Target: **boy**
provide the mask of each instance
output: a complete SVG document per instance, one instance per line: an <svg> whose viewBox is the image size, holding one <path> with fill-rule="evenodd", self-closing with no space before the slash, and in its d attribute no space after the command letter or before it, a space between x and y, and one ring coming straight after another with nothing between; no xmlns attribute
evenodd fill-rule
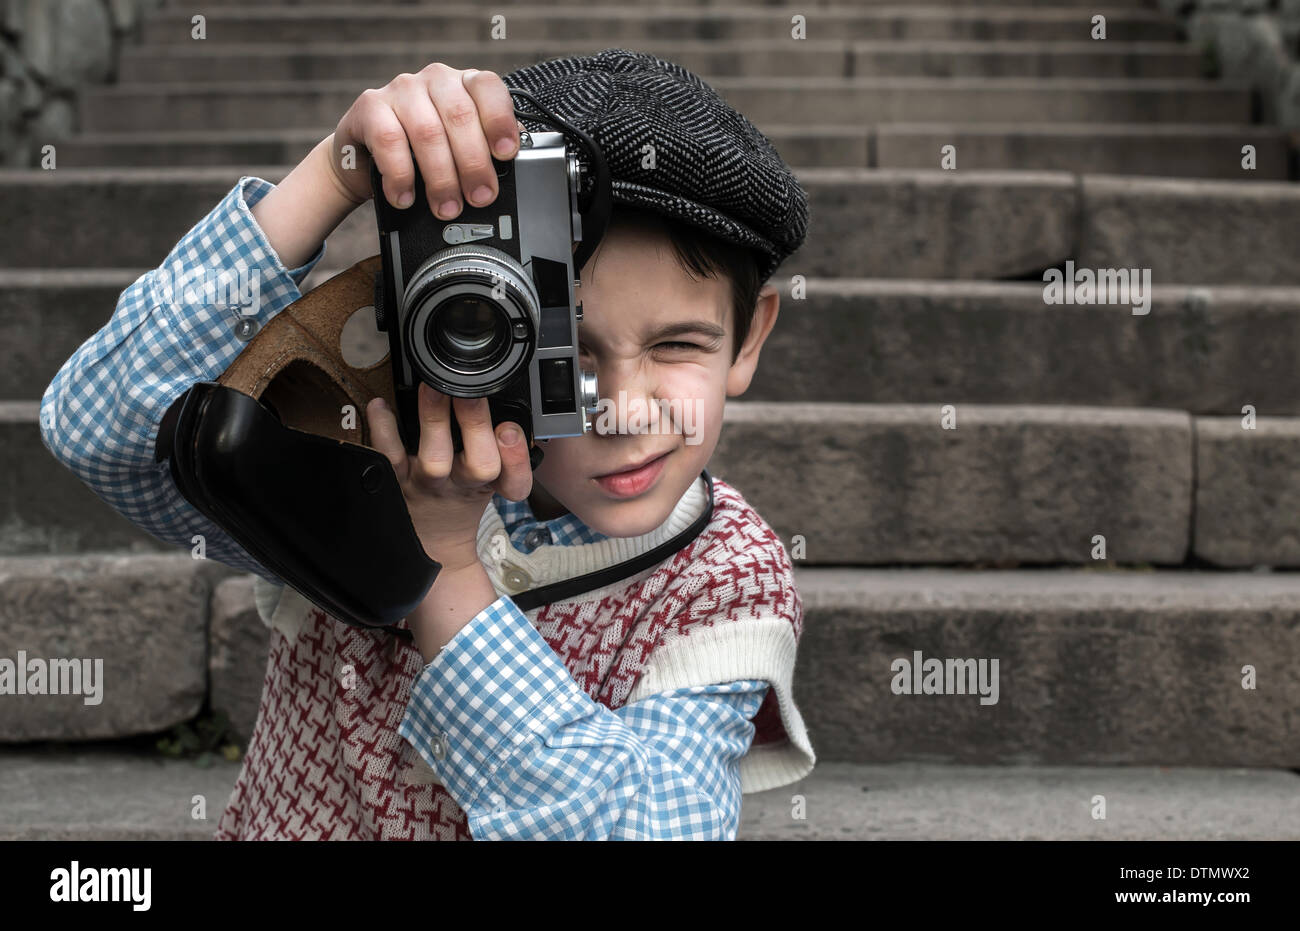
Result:
<svg viewBox="0 0 1300 931"><path fill-rule="evenodd" d="M487 146L504 159L516 155L519 126L507 85L526 89L602 145L614 181L615 219L582 273L581 360L618 413L587 435L549 440L535 474L517 428L491 425L486 399L449 399L421 385L419 453L406 454L392 413L376 398L366 410L374 445L393 463L421 544L442 569L424 602L405 622L414 642L345 625L306 602L186 503L153 455L160 419L172 401L197 380L215 380L242 348L227 310L204 306L150 272L125 291L113 319L65 364L44 394L41 421L46 446L126 516L161 538L184 545L200 532L213 559L254 572L258 613L274 630L260 710L239 780L217 829L217 838L735 838L741 794L798 781L816 762L790 688L803 611L782 542L736 490L703 471L719 437L725 398L745 392L779 308L776 289L758 286L803 241L807 211L805 194L765 138L689 71L647 55L610 48L593 56L542 62L506 76L436 64L361 95L326 139L276 187L247 177L172 250L164 268L227 270L241 262L261 272L259 326L299 296L298 285L320 258L327 233L369 195L409 207L415 159L431 205L449 202L442 219L459 214L462 192L480 206L498 194ZM590 575L597 585L522 612L511 596ZM383 191L370 192L367 151L383 174ZM448 424L454 413L465 448L453 457Z"/></svg>

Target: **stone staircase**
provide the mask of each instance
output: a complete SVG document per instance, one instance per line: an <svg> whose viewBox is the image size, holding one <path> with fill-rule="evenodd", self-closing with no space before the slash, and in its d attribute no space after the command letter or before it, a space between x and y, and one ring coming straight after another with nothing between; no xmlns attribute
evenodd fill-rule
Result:
<svg viewBox="0 0 1300 931"><path fill-rule="evenodd" d="M147 18L119 64L118 83L80 94L80 134L58 144L58 169L0 172L7 227L0 237L0 325L11 353L0 374L4 509L0 523L0 656L102 656L115 700L87 708L78 697L0 696L1 837L201 837L209 834L238 768L161 762L137 739L217 706L247 729L255 712L267 643L246 576L163 544L121 518L48 454L36 429L40 396L61 364L110 317L118 296L245 174L277 180L333 125L359 91L434 60L502 72L543 58L619 45L664 55L698 72L773 139L810 194L809 242L776 273L784 310L750 394L731 404L712 470L741 489L793 550L807 618L794 690L820 763L803 783L746 798L742 838L1300 838L1300 455L1300 261L1300 189L1294 140L1255 122L1250 90L1213 79L1207 53L1180 40L1178 22L1141 1L975 0L933 6L680 0L600 7L498 2L509 37L489 40L489 9L475 5L209 1L204 41L191 39L192 5L173 3ZM999 658L1000 699L892 694L890 662L914 656ZM1069 263L1088 269L1151 269L1151 307L1044 303L1043 271ZM368 205L338 228L308 288L377 249ZM209 823L189 818L192 794L207 793ZM807 40L790 39L792 15L807 17ZM807 797L807 820L789 817L794 794ZM1094 795L1108 796L1107 821L1090 816ZM1106 16L1106 39L1090 39L1095 14ZM956 170L940 167L946 145L955 146ZM789 495L791 475L807 482L804 496ZM1244 666L1254 667L1257 688L1242 688Z"/></svg>

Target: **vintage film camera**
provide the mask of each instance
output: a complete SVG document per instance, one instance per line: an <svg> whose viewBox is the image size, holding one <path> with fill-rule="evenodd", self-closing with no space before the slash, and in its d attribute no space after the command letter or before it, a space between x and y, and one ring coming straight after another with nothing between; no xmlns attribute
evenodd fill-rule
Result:
<svg viewBox="0 0 1300 931"><path fill-rule="evenodd" d="M417 165L413 203L405 209L393 208L383 196L379 171L372 162L372 182L383 269L376 283L376 323L389 336L397 418L407 452L416 452L419 438L417 391L421 380L451 397L488 397L493 425L512 420L523 428L534 469L543 455L537 441L586 433L598 402L596 377L579 366L577 328L583 310L573 297L580 269L603 235L611 207L609 176L598 146L585 133L554 117L526 92L513 89L548 119L515 110L519 118L552 123L567 131L521 132L519 153L509 161L493 160L500 191L495 201L480 209L468 203L453 220L441 220L430 211ZM588 148L590 165L584 167L566 133ZM461 449L460 433L453 416L452 433L456 449Z"/></svg>
<svg viewBox="0 0 1300 931"><path fill-rule="evenodd" d="M409 642L412 632L397 626L423 601L442 567L423 550L392 466L380 452L340 435L339 403L361 403L388 386L378 364L362 371L346 363L335 349L343 321L372 298L380 328L388 332L394 400L405 447L414 454L419 445L417 386L423 378L448 395L488 398L494 424L509 420L521 425L529 441L583 434L597 402L595 378L578 367L576 328L582 310L572 301L577 274L603 236L612 207L610 178L601 151L587 134L556 118L524 91L511 91L527 99L544 117L516 111L516 116L563 130L522 134L520 155L497 166L501 195L485 209L469 208L452 222L439 221L429 210L417 179L415 203L405 211L389 210L381 195L376 200L382 257L365 259L284 309L217 380L195 383L171 404L160 425L154 460L167 462L179 493L272 573L327 613L354 627L384 629ZM566 143L572 138L588 154L585 165ZM534 445L529 453L535 469L542 449ZM556 595L543 586L537 598Z"/></svg>

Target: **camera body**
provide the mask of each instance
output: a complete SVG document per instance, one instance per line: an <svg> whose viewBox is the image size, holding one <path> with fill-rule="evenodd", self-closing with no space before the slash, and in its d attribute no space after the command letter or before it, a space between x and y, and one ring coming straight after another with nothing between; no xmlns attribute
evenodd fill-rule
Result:
<svg viewBox="0 0 1300 931"><path fill-rule="evenodd" d="M372 165L372 182L382 261L375 294L376 323L388 335L398 421L407 452L416 453L419 437L417 390L421 380L450 397L488 397L494 426L508 420L520 425L529 444L555 437L582 435L592 429L587 414L596 410L598 397L595 375L579 368L577 326L583 311L573 298L578 276L573 254L582 237L582 220L577 201L583 172L560 132L521 132L519 153L509 161L491 160L498 176L499 195L481 209L466 202L460 215L444 222L431 212L417 165L413 203L405 209L394 208L384 199L378 169ZM454 415L451 428L457 450L462 447ZM533 467L540 461L540 448L534 448Z"/></svg>

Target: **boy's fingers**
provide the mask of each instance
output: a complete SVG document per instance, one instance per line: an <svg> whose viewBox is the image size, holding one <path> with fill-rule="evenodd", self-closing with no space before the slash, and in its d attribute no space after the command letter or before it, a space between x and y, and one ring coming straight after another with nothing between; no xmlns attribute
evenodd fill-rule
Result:
<svg viewBox="0 0 1300 931"><path fill-rule="evenodd" d="M487 141L474 98L468 92L459 72L450 69L437 71L429 75L433 101L448 137L466 202L481 207L491 202L497 195L498 181L489 154Z"/></svg>
<svg viewBox="0 0 1300 931"><path fill-rule="evenodd" d="M518 153L519 141L518 133L522 126L514 117L514 102L504 82L495 72L470 69L463 73L463 83L478 109L485 136L491 143L493 155L499 160L508 160Z"/></svg>
<svg viewBox="0 0 1300 931"><path fill-rule="evenodd" d="M373 448L382 453L389 461L400 479L404 477L407 455L401 440L395 415L387 406L382 398L375 398L368 403L365 410Z"/></svg>
<svg viewBox="0 0 1300 931"><path fill-rule="evenodd" d="M430 211L437 213L443 201L459 199L459 183L455 164L446 137L446 130L429 95L429 89L424 80L413 75L403 75L404 80L394 80L393 109L401 123L420 170ZM446 214L441 219L450 219L455 214Z"/></svg>
<svg viewBox="0 0 1300 931"><path fill-rule="evenodd" d="M382 176L384 195L390 204L400 209L407 207L413 200L414 169L407 137L400 121L380 91L368 88L358 100L360 128L364 143Z"/></svg>
<svg viewBox="0 0 1300 931"><path fill-rule="evenodd" d="M452 474L454 483L467 488L482 486L494 481L500 475L501 461L493 428L489 403L486 398L456 398L453 403L457 423L460 429L463 449L456 459Z"/></svg>
<svg viewBox="0 0 1300 931"><path fill-rule="evenodd" d="M418 388L418 405L420 428L420 437L418 449L418 458L423 475L435 482L441 482L451 474L454 453L450 430L450 409L448 397L438 392L426 383L422 381Z"/></svg>
<svg viewBox="0 0 1300 931"><path fill-rule="evenodd" d="M514 423L503 423L496 433L502 466L500 475L493 487L507 499L513 501L521 501L531 493L532 483L532 471L527 444L524 441L523 431ZM513 432L514 441L507 444L506 439Z"/></svg>

